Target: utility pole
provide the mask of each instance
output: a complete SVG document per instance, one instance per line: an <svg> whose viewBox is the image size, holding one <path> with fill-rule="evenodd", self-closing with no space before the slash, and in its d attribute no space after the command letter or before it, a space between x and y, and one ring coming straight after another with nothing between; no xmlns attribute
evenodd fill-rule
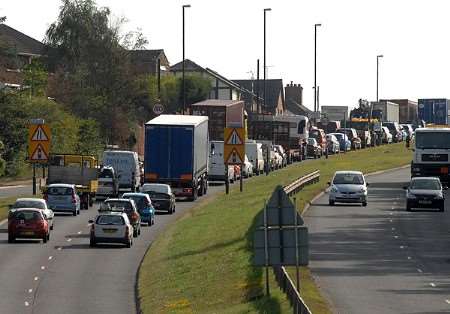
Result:
<svg viewBox="0 0 450 314"><path fill-rule="evenodd" d="M185 8L189 8L192 6L188 5L183 5L182 8L182 89L183 109L183 114L187 113L186 112L186 103L185 82Z"/></svg>
<svg viewBox="0 0 450 314"><path fill-rule="evenodd" d="M321 26L321 24L314 24L314 111L316 114L319 110L318 111L317 98L317 28Z"/></svg>

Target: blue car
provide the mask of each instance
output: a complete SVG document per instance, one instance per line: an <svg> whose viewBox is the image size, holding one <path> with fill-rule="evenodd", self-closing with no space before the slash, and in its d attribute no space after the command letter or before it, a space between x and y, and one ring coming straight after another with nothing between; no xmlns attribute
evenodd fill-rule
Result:
<svg viewBox="0 0 450 314"><path fill-rule="evenodd" d="M148 194L144 193L124 193L122 197L124 199L132 199L135 203L138 211L141 217L141 222L145 223L149 226L153 225L155 222L155 210L153 206L150 198Z"/></svg>
<svg viewBox="0 0 450 314"><path fill-rule="evenodd" d="M340 151L347 151L351 150L351 142L346 134L338 133L331 133L331 135L334 135L337 139L339 143L340 149Z"/></svg>

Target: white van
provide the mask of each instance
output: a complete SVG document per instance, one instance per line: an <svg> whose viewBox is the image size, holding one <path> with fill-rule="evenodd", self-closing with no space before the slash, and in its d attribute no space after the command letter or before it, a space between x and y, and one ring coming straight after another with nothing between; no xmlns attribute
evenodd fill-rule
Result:
<svg viewBox="0 0 450 314"><path fill-rule="evenodd" d="M262 174L264 171L264 160L263 153L262 144L257 142L253 140L248 140L245 144L245 151L247 156L249 160L253 165L253 170L256 175Z"/></svg>
<svg viewBox="0 0 450 314"><path fill-rule="evenodd" d="M210 141L209 156L209 161L208 165L209 169L208 174L208 181L221 181L226 182L226 180L232 183L235 179L234 166L228 166L228 174L227 178L225 175L224 152L224 141Z"/></svg>
<svg viewBox="0 0 450 314"><path fill-rule="evenodd" d="M104 166L112 166L114 169L118 178L119 184L119 189L131 189L133 192L139 189L139 187L141 184L140 169L138 157L138 153L131 151L108 150L103 152L103 158L102 162Z"/></svg>

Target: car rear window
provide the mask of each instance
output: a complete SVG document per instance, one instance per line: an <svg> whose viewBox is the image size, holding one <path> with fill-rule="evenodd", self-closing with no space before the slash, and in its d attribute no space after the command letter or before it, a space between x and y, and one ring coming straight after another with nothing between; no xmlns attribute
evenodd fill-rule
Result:
<svg viewBox="0 0 450 314"><path fill-rule="evenodd" d="M115 210L126 211L132 210L132 208L131 203L130 203L127 201L109 201L105 203L108 204L111 210Z"/></svg>
<svg viewBox="0 0 450 314"><path fill-rule="evenodd" d="M419 180L413 180L411 184L411 188L413 189L420 190L440 190L441 188L441 183L436 180L425 180L421 179Z"/></svg>
<svg viewBox="0 0 450 314"><path fill-rule="evenodd" d="M146 201L146 198L142 196L128 196L126 195L122 198L131 199L135 202L137 208L143 208L148 205Z"/></svg>
<svg viewBox="0 0 450 314"><path fill-rule="evenodd" d="M72 188L64 187L50 187L47 193L50 195L71 195L73 191Z"/></svg>
<svg viewBox="0 0 450 314"><path fill-rule="evenodd" d="M125 223L123 217L115 215L102 215L97 218L97 222L95 222L99 225L124 225Z"/></svg>
<svg viewBox="0 0 450 314"><path fill-rule="evenodd" d="M14 203L13 208L32 208L45 209L45 204L41 202L35 201L18 201Z"/></svg>
<svg viewBox="0 0 450 314"><path fill-rule="evenodd" d="M20 211L15 213L14 212L14 217L16 220L20 220L29 221L39 220L43 219L42 215L38 212L34 211Z"/></svg>
<svg viewBox="0 0 450 314"><path fill-rule="evenodd" d="M166 193L168 193L168 187L163 185L147 185L143 186L143 191L146 192Z"/></svg>
<svg viewBox="0 0 450 314"><path fill-rule="evenodd" d="M333 179L333 184L353 184L360 185L364 184L364 180L362 175L361 174L347 173L338 173L337 175L336 173L334 180Z"/></svg>

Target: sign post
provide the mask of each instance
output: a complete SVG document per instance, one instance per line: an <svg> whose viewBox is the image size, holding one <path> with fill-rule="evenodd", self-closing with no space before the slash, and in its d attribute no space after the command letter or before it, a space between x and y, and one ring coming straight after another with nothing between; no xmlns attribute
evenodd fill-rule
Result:
<svg viewBox="0 0 450 314"><path fill-rule="evenodd" d="M33 167L33 195L36 195L36 164L46 164L49 159L50 146L51 140L51 132L49 126L44 123L46 122L42 119L32 119L29 126L28 145L28 160L32 163ZM43 170L43 174L46 172Z"/></svg>
<svg viewBox="0 0 450 314"><path fill-rule="evenodd" d="M240 191L243 192L243 171L245 159L245 128L224 128L224 162L227 175L228 173L228 165L240 165L241 169L240 178Z"/></svg>

